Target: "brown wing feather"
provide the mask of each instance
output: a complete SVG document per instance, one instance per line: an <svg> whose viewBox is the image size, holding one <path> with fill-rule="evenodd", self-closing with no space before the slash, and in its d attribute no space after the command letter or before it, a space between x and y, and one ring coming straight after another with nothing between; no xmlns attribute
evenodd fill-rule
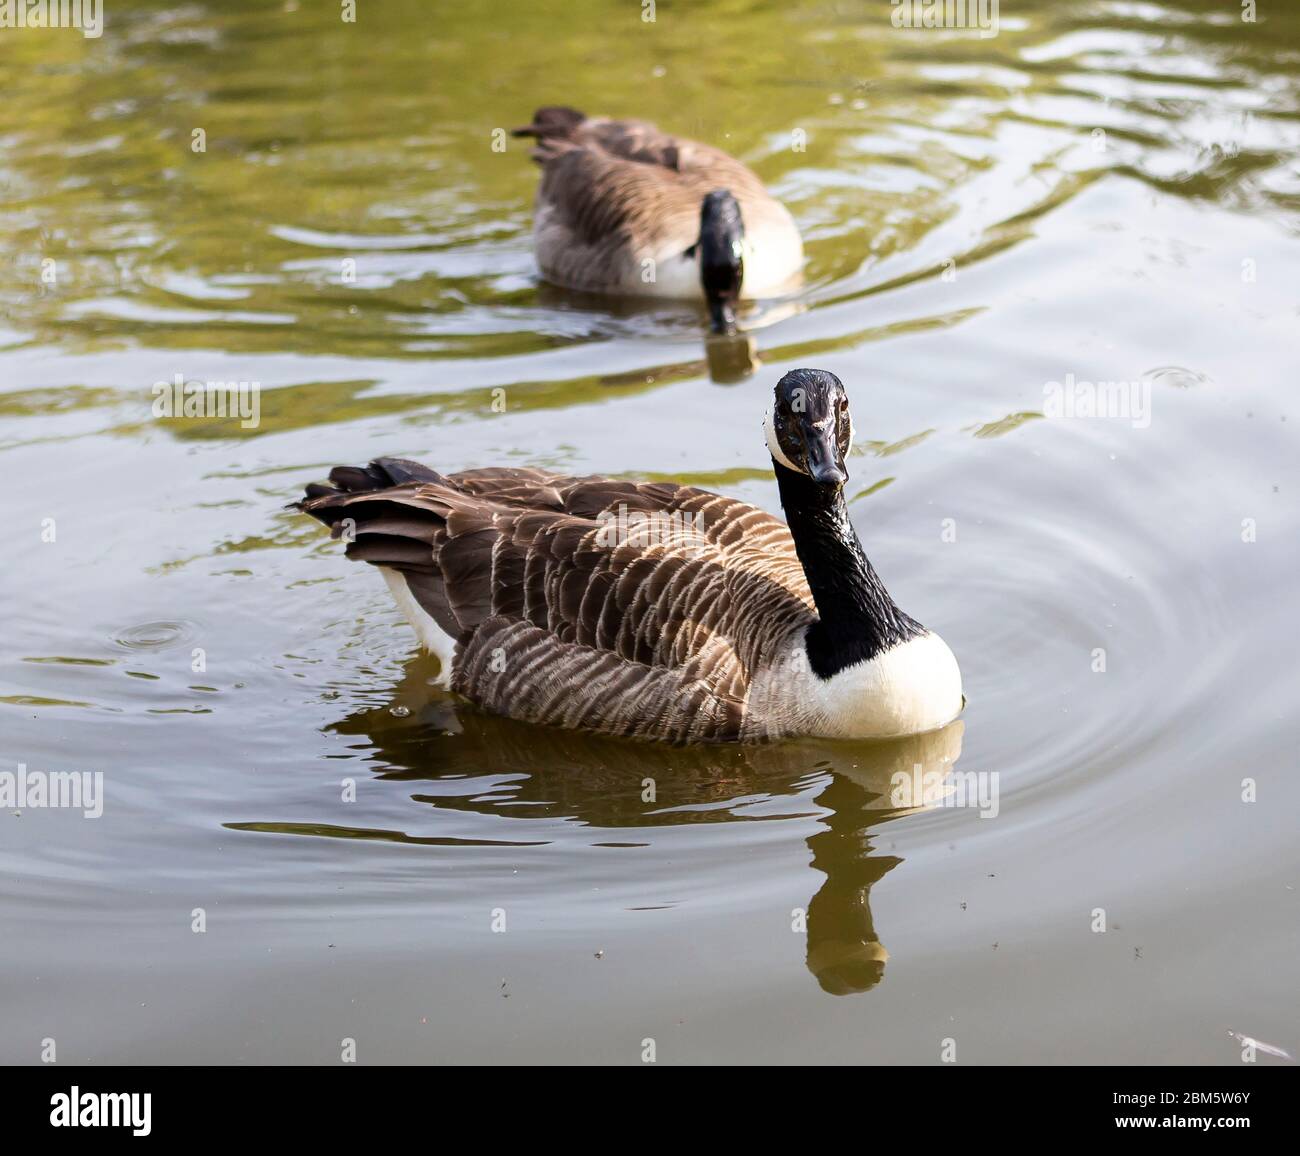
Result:
<svg viewBox="0 0 1300 1156"><path fill-rule="evenodd" d="M742 202L767 201L768 196L759 178L741 162L707 145L663 134L643 122L607 122L586 123L574 137L555 143L543 162L543 174L537 198L583 241L596 241L620 232L650 242L681 232L690 245L698 234L700 205L707 192L726 187Z"/></svg>
<svg viewBox="0 0 1300 1156"><path fill-rule="evenodd" d="M663 131L650 121L587 116L564 106L538 109L531 124L513 131L515 136L533 136L537 142L532 155L544 166L573 151L585 150L661 171L660 176L670 172L690 180L715 181L732 188L739 195L741 190L762 192L764 187L753 172L727 153L692 139Z"/></svg>
<svg viewBox="0 0 1300 1156"><path fill-rule="evenodd" d="M744 725L747 687L756 668L813 619L812 601L785 524L750 505L691 487L594 477L574 478L538 470L484 469L386 488L364 489L385 471L383 460L339 479L358 488L321 493L319 486L300 507L340 533L346 524L356 531L348 555L402 571L420 604L458 639L451 686L488 709L533 721L648 737L698 740L737 738Z"/></svg>

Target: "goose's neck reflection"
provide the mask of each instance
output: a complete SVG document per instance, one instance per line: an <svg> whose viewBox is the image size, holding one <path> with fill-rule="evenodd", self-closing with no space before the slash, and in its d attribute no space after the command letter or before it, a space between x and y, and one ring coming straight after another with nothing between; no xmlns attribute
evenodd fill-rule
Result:
<svg viewBox="0 0 1300 1156"><path fill-rule="evenodd" d="M827 810L820 820L824 828L807 839L813 867L827 877L809 904L806 920L808 967L826 992L839 995L868 991L882 981L889 954L877 935L870 905L870 888L902 861L898 856L875 854L869 834L884 821L935 804L947 793L951 771L960 755L964 724L959 720L934 733L846 749L816 802ZM924 794L913 790L919 783L927 786Z"/></svg>
<svg viewBox="0 0 1300 1156"><path fill-rule="evenodd" d="M875 931L870 904L870 888L903 860L895 856L875 854L867 832L882 820L878 812L868 818L866 813L873 796L856 782L836 776L817 800L829 813L821 819L826 828L807 839L813 867L827 877L809 903L806 916L807 966L825 991L838 995L866 991L879 984L889 955Z"/></svg>
<svg viewBox="0 0 1300 1156"><path fill-rule="evenodd" d="M431 700L425 659L412 662L392 704L408 708L393 714L389 706L363 709L338 722L332 730L365 738L383 778L439 783L436 793L423 788L412 797L441 810L576 823L590 829L651 829L688 824L791 821L788 807L778 817L755 800L804 797L819 784L815 802L825 810L807 841L812 867L826 877L806 910L807 966L824 990L837 995L866 991L881 983L888 954L877 935L870 907L870 889L903 860L875 853L870 836L881 823L938 801L960 752L963 725L959 720L932 734L870 744L806 741L754 746L679 747L623 741L488 717L445 698ZM455 829L440 838L415 838L396 831L351 831L348 836L451 845L463 842ZM930 783L929 797L918 800L895 790L901 779ZM285 824L239 824L245 829L288 830ZM536 843L542 831L531 823L527 843ZM298 833L322 834L318 826ZM508 836L491 844L514 843Z"/></svg>

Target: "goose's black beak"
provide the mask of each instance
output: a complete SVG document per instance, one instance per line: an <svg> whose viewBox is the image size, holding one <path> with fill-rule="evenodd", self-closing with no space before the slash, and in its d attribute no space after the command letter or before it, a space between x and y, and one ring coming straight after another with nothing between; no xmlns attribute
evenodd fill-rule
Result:
<svg viewBox="0 0 1300 1156"><path fill-rule="evenodd" d="M806 466L809 476L820 485L843 485L849 478L837 444L836 431L833 423L824 429L807 429L805 433Z"/></svg>

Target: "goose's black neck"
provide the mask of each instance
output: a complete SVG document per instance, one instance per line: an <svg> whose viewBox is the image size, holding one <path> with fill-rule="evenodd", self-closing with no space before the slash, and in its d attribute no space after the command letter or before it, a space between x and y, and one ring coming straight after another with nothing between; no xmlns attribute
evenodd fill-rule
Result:
<svg viewBox="0 0 1300 1156"><path fill-rule="evenodd" d="M773 461L781 499L795 547L816 605L819 620L808 630L807 650L810 667L823 680L850 666L869 659L900 642L924 633L925 628L897 607L867 558L850 522L841 486L819 485L808 476Z"/></svg>

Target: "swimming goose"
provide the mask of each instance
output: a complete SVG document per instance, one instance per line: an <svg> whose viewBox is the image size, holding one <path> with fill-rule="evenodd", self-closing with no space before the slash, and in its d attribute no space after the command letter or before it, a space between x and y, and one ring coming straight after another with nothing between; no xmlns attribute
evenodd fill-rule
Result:
<svg viewBox="0 0 1300 1156"><path fill-rule="evenodd" d="M537 259L544 278L567 288L608 293L690 299L704 295L715 331L734 333L737 300L772 295L793 286L804 256L799 232L787 209L768 194L757 175L721 150L662 132L650 122L586 116L575 109L559 106L538 108L532 123L513 132L537 140L532 154L542 167L533 227Z"/></svg>
<svg viewBox="0 0 1300 1156"><path fill-rule="evenodd" d="M347 542L346 555L378 566L422 644L441 659L441 684L492 712L527 721L628 736L686 742L748 740L796 735L869 738L923 733L948 724L963 708L961 680L954 656L942 639L897 608L864 553L849 519L843 491L852 427L844 385L829 372L799 368L780 378L765 430L787 522L741 501L689 486L554 474L540 469L486 468L445 475L411 461L383 457L363 467L336 467L328 484L311 484L298 506Z"/></svg>

